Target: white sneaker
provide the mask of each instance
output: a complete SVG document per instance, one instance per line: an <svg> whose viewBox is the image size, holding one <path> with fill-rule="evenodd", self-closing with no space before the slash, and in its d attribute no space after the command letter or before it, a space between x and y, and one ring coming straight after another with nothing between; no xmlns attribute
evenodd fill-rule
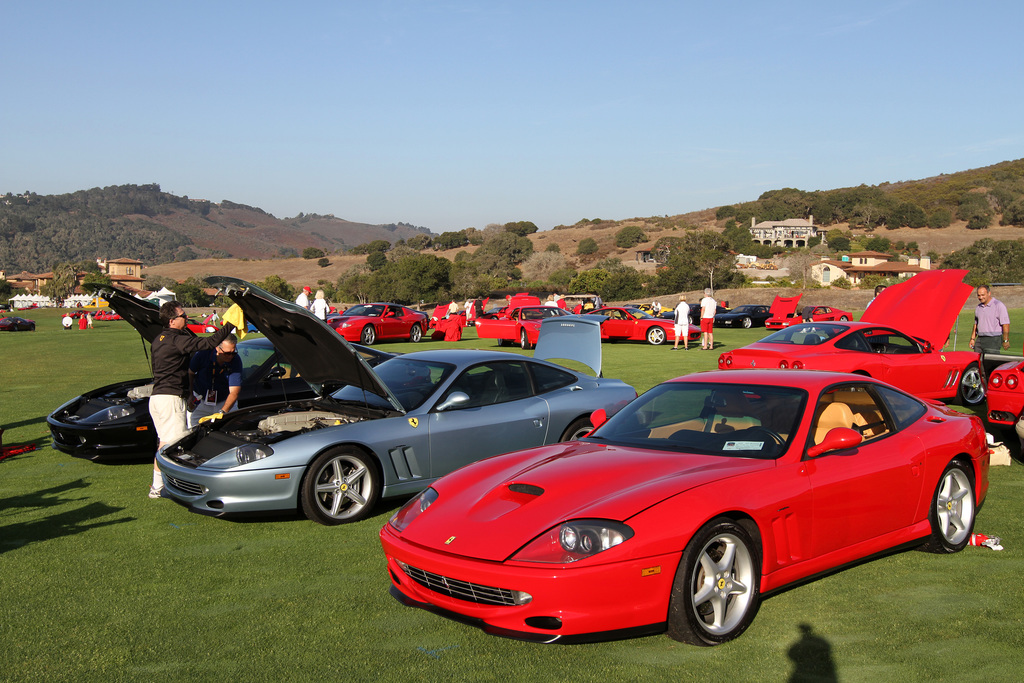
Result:
<svg viewBox="0 0 1024 683"><path fill-rule="evenodd" d="M162 497L163 488L156 488L151 485L149 492L148 497L152 499L158 499Z"/></svg>

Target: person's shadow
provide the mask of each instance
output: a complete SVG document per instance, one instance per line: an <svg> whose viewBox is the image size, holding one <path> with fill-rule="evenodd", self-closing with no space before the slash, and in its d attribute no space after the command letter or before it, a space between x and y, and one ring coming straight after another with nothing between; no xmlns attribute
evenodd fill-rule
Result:
<svg viewBox="0 0 1024 683"><path fill-rule="evenodd" d="M787 650L787 655L794 665L794 669L789 679L790 683L807 683L812 682L837 683L838 679L835 664L832 658L831 647L826 639L814 633L812 627L805 623L798 625L802 636Z"/></svg>

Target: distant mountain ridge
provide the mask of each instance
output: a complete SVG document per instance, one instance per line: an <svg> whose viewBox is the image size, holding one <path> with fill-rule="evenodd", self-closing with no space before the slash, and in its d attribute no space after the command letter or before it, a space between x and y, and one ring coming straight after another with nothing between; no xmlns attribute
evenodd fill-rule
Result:
<svg viewBox="0 0 1024 683"><path fill-rule="evenodd" d="M0 199L0 267L9 273L49 271L55 263L119 257L137 258L150 265L212 257L258 259L294 256L311 246L329 253L375 240L387 240L393 243L420 234L433 235L428 229L404 223L376 225L347 221L330 215L304 214L281 220L261 209L225 200L217 203L180 197L161 191L158 184L110 186L61 195L8 194Z"/></svg>

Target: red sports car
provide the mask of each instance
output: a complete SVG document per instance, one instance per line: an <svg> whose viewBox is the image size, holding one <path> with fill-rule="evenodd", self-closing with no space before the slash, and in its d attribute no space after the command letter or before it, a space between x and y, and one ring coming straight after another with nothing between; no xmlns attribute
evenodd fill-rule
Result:
<svg viewBox="0 0 1024 683"><path fill-rule="evenodd" d="M991 372L988 378L987 395L988 420L991 424L1007 427L1015 426L1024 412L1024 361L1013 361L1000 365Z"/></svg>
<svg viewBox="0 0 1024 683"><path fill-rule="evenodd" d="M36 328L35 321L15 316L0 317L0 331L35 331Z"/></svg>
<svg viewBox="0 0 1024 683"><path fill-rule="evenodd" d="M827 306L805 306L799 315L796 314L797 303L802 295L794 297L777 297L771 309L772 315L765 323L766 329L782 329L801 322L849 321L853 319L853 315L846 311Z"/></svg>
<svg viewBox="0 0 1024 683"><path fill-rule="evenodd" d="M536 305L513 308L496 318L482 318L477 320L476 327L478 337L484 339L496 339L499 346L518 343L523 349L529 349L536 345L542 321L548 318L570 315L567 311L553 306Z"/></svg>
<svg viewBox="0 0 1024 683"><path fill-rule="evenodd" d="M985 399L985 387L979 368L979 355L972 351L942 351L954 322L972 288L963 282L964 269L921 272L908 281L889 287L878 296L865 312L860 322L805 323L788 327L747 346L719 355L719 369L777 368L810 369L857 373L881 379L923 398L955 399L964 405L977 405Z"/></svg>
<svg viewBox="0 0 1024 683"><path fill-rule="evenodd" d="M398 511L380 533L395 597L406 605L421 607L504 636L547 642L567 642L630 637L665 631L674 639L698 645L715 645L738 637L753 620L763 595L901 546L922 545L936 553L954 553L969 544L977 510L988 490L989 455L981 419L915 398L878 380L836 373L779 371L699 372L656 386L602 424L601 410L592 417L597 429L578 441L521 451L480 461L444 477Z"/></svg>
<svg viewBox="0 0 1024 683"><path fill-rule="evenodd" d="M413 342L419 342L427 326L429 315L394 303L375 303L354 306L348 309L332 322L332 326L348 341L371 345L379 340L407 340Z"/></svg>
<svg viewBox="0 0 1024 683"><path fill-rule="evenodd" d="M675 339L674 324L670 319L655 317L634 307L603 307L586 313L589 315L599 315L608 317L601 325L602 341L646 341L653 345L660 345L667 340L671 342ZM689 324L688 329L688 342L695 342L700 339L701 333L699 327Z"/></svg>

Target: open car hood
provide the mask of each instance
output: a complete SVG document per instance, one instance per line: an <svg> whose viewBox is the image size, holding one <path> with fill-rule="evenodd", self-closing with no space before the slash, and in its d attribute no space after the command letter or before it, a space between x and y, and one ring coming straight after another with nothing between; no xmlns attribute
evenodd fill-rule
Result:
<svg viewBox="0 0 1024 683"><path fill-rule="evenodd" d="M578 361L591 369L600 378L602 365L601 322L608 317L597 315L582 316L572 315L551 317L542 320L534 357L541 360L560 359L568 359Z"/></svg>
<svg viewBox="0 0 1024 683"><path fill-rule="evenodd" d="M141 299L114 286L99 285L94 290L105 298L112 309L138 331L145 340L151 343L156 339L162 328L159 316L159 305L153 302Z"/></svg>
<svg viewBox="0 0 1024 683"><path fill-rule="evenodd" d="M784 318L792 316L797 309L798 303L803 294L792 297L788 297L776 296L770 308L769 312L771 317L780 318Z"/></svg>
<svg viewBox="0 0 1024 683"><path fill-rule="evenodd" d="M401 405L382 381L344 338L324 322L302 307L292 302L285 301L248 282L235 278L218 276L206 279L211 286L217 287L242 308L245 318L263 333L309 384L319 385L320 393L327 393L346 385L355 386L388 400L398 412L405 412Z"/></svg>
<svg viewBox="0 0 1024 683"><path fill-rule="evenodd" d="M937 350L945 345L953 325L963 306L974 289L962 280L970 271L959 269L923 271L904 282L887 287L869 305L860 321L889 326L928 342Z"/></svg>

